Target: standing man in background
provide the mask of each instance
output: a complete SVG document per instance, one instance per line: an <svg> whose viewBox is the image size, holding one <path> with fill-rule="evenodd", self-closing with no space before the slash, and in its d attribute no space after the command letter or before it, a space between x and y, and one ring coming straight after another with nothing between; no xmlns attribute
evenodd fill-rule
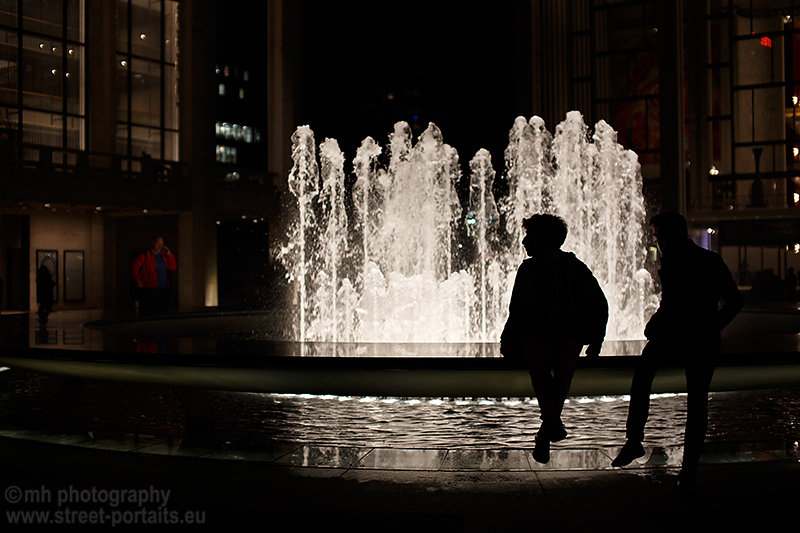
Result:
<svg viewBox="0 0 800 533"><path fill-rule="evenodd" d="M161 314L166 313L168 305L168 291L169 287L168 272L177 270L177 266L175 257L164 243L163 236L157 235L150 240L150 246L146 251L136 256L131 264L131 275L138 289L142 314Z"/></svg>

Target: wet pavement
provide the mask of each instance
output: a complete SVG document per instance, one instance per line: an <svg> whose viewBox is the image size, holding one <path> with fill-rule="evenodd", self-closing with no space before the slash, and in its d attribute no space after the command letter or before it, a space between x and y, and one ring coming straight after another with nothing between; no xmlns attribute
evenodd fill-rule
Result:
<svg viewBox="0 0 800 533"><path fill-rule="evenodd" d="M92 448L74 440L52 439L61 443L4 437L0 437L0 461L7 498L1 506L9 521L9 511L36 510L56 513L66 505L36 499L44 492L54 495L122 491L163 491L169 494L168 506L150 502L113 506L96 498L72 504L72 510L169 512L173 520L170 529L193 516L193 524L183 523L182 530L282 529L292 531L315 531L332 528L353 531L631 531L671 531L697 528L768 531L794 527L800 476L798 460L755 449L709 455L701 466L695 491L676 487L676 469L646 463L623 469L574 469L574 465L546 468L534 466L527 451L381 450L343 450L306 446L291 450L275 450L273 458L217 453L198 454L167 443L130 442L131 450L110 450L99 441ZM156 514L147 525L128 521L124 530L152 529ZM23 501L8 501L14 487L26 496Z"/></svg>
<svg viewBox="0 0 800 533"><path fill-rule="evenodd" d="M185 530L250 528L254 522L292 531L313 531L333 527L356 531L515 531L519 530L596 531L628 530L673 531L694 522L702 527L769 530L794 520L800 477L797 389L712 394L711 428L695 491L680 490L676 484L682 449L682 395L659 395L652 403L662 411L646 441L646 455L622 470L609 467L621 441L612 445L626 401L571 401L569 415L594 406L593 429L568 423L571 436L553 446L550 462L544 465L532 459L532 442L503 442L511 427L486 423L486 413L505 408L533 433L538 425L534 403L480 400L430 399L361 402L357 396L334 404L371 412L372 422L383 416L393 433L378 432L361 418L330 414L317 421L315 412L331 409L334 399L311 396L189 392L166 387L73 380L10 369L0 373L0 468L5 492L16 487L29 499L21 502L0 501L6 521L19 518L18 511L63 511L63 505L35 500L42 494L163 489L172 495L168 508L147 504L114 507L92 500L71 506L73 510L169 511L174 519L203 516L204 524L183 524ZM394 423L388 413L399 407L429 410L416 420L407 411ZM401 437L398 424L420 439L416 445ZM125 529L142 530L146 525L124 521ZM207 403L209 409L199 414L190 407ZM451 411L444 423L436 418L444 409Z"/></svg>
<svg viewBox="0 0 800 533"><path fill-rule="evenodd" d="M532 436L538 427L537 406L531 398L429 398L243 393L70 378L15 369L0 369L0 507L3 526L19 525L21 511L118 511L113 529L138 530L168 523L170 529L205 530L248 528L306 531L335 528L351 531L629 531L670 531L695 527L740 531L795 527L800 478L800 387L711 393L710 427L696 487L691 491L677 487L686 396L679 394L654 395L644 457L619 470L609 465L622 443L626 396L575 397L566 405L564 417L570 437L553 445L550 463L543 465L532 458ZM59 503L57 495L101 494L154 488L169 492L169 505L144 502L116 506L96 496ZM65 349L80 344L76 326L54 316L55 337L39 332L40 337ZM47 514L20 528L63 524L63 515ZM108 530L109 522L78 523ZM83 332L82 344L95 342L91 333Z"/></svg>

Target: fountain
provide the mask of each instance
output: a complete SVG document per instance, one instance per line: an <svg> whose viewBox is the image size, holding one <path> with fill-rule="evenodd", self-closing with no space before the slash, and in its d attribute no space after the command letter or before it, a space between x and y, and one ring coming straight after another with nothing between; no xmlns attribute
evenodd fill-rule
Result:
<svg viewBox="0 0 800 533"><path fill-rule="evenodd" d="M496 203L493 190L495 175L489 152L481 148L469 163L469 201L464 217L455 187L461 178L458 153L444 142L440 129L431 123L414 144L408 124L397 122L385 149L369 137L362 142L352 163L356 180L350 198L345 198L344 157L335 140L327 139L316 148L313 131L307 126L298 127L292 137L294 165L289 176L289 189L297 199L298 217L279 255L296 290L298 313L293 317L296 340L332 343L496 343L504 324L516 269L525 257L521 242L521 219L537 212L558 214L568 223L569 233L564 249L573 252L593 270L609 300L610 312L607 340L642 340L644 325L658 303L650 274L645 269L645 216L640 169L636 154L618 145L615 131L604 120L597 123L591 136L580 112L571 111L551 136L540 117L515 119L504 155L508 194Z"/></svg>
<svg viewBox="0 0 800 533"><path fill-rule="evenodd" d="M521 219L539 211L563 216L570 229L564 248L572 251L592 269L609 299L610 315L602 364L583 359L572 384L572 395L626 394L629 390L634 358L613 356L638 355L643 343L643 328L659 301L645 265L645 213L637 155L619 146L614 130L602 120L590 132L579 112L570 112L551 135L540 118L516 119L511 129L500 186L489 152L480 149L468 163L469 178L462 180L458 153L444 142L442 132L433 124L414 142L408 124L397 123L385 147L366 137L353 160L354 184L346 181L345 159L336 141L329 138L317 146L312 129L302 125L294 134L289 188L297 201L297 217L279 254L294 288L296 305L287 315L280 305L257 311L222 311L101 320L86 324L86 346L46 350L29 337L29 318L23 315L0 344L0 363L8 367L92 379L131 381L220 390L323 395L454 398L529 397L532 391L527 370L498 358L497 350L515 274L524 254L521 242ZM759 312L739 317L723 335L724 361L715 373L713 391L794 386L798 380L796 312ZM654 392L685 391L684 369L673 365L657 377ZM461 182L470 186L459 196L456 191ZM285 313L293 331L279 322ZM503 189L503 196L496 201L494 191Z"/></svg>

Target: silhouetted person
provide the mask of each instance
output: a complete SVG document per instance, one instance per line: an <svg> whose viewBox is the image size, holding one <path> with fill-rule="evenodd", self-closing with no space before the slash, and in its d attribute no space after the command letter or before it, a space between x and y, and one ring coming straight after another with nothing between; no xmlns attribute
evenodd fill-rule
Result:
<svg viewBox="0 0 800 533"><path fill-rule="evenodd" d="M691 485L694 481L707 427L708 411L708 393L720 348L720 333L743 307L743 299L729 270L719 255L695 245L688 237L687 223L682 215L675 213L663 213L652 217L651 224L661 256L661 267L659 271L662 287L661 304L646 326L645 333L648 341L637 363L631 387L626 433L627 441L611 466L624 466L645 454L642 442L649 411L649 400L655 373L660 366L670 363L685 367L687 387L687 417L684 441L684 456L679 481L683 485Z"/></svg>
<svg viewBox="0 0 800 533"><path fill-rule="evenodd" d="M45 265L41 265L37 271L36 282L36 298L39 305L37 312L41 322L46 322L51 311L54 301L54 289L55 283L53 282L51 272Z"/></svg>
<svg viewBox="0 0 800 533"><path fill-rule="evenodd" d="M177 266L175 258L168 247L164 245L164 239L160 236L154 236L150 242L150 247L144 252L136 256L131 263L131 276L138 288L142 312L146 314L157 314L166 312L168 304L168 291L169 287L168 272L177 270Z"/></svg>
<svg viewBox="0 0 800 533"><path fill-rule="evenodd" d="M522 242L530 258L523 261L517 272L509 308L509 317L501 337L501 352L504 356L525 361L528 365L532 383L540 409L541 425L536 437L534 457L538 462L548 463L550 443L565 439L567 434L560 417L582 347L588 345L587 356L598 357L604 339L608 317L608 304L600 286L587 266L572 253L559 250L567 236L567 226L561 218L551 215L538 214L522 221L526 234Z"/></svg>
<svg viewBox="0 0 800 533"><path fill-rule="evenodd" d="M785 281L787 298L790 300L796 299L796 292L798 281L797 275L796 275L793 267L789 267L786 274Z"/></svg>

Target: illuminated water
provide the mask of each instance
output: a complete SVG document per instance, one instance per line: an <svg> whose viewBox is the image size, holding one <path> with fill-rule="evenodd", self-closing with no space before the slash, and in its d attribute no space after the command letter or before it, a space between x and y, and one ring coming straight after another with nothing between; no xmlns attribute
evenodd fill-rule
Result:
<svg viewBox="0 0 800 533"><path fill-rule="evenodd" d="M496 447L501 448L530 447L539 426L539 408L532 398L434 398L331 396L296 394L269 394L208 391L207 398L214 429L213 440L220 444L227 442L237 449L257 449L271 442L311 443L329 446L381 446L423 448ZM0 426L7 421L16 426L54 430L71 434L92 431L100 435L139 434L162 438L182 438L187 428L186 408L172 387L100 381L71 382L57 376L16 372L6 378L0 394ZM796 441L800 435L800 396L797 388L710 393L708 442ZM598 447L617 446L623 441L628 402L626 396L569 397L562 416L571 436L553 447ZM661 394L652 396L646 444L670 447L682 445L686 411L686 394Z"/></svg>
<svg viewBox="0 0 800 533"><path fill-rule="evenodd" d="M642 339L644 325L657 304L652 281L644 267L644 203L637 154L618 145L615 131L603 121L597 123L591 135L579 112L572 111L551 135L540 118L517 118L510 132L503 175L510 193L496 201L493 186L496 175L488 150L479 150L469 164L469 204L461 207L455 187L462 178L458 152L444 142L443 134L432 122L415 143L407 123L398 122L385 147L366 137L352 162L356 181L349 199L345 193L345 159L335 140L327 139L317 147L312 129L300 126L292 136L294 165L289 176L289 188L297 200L297 217L280 256L295 287L298 312L293 318L295 338L302 341L353 342L496 342L505 322L514 275L524 255L521 243L521 219L538 212L557 214L566 220L570 230L564 250L572 251L594 271L611 305L608 340ZM463 246L473 250L466 259L454 259Z"/></svg>

